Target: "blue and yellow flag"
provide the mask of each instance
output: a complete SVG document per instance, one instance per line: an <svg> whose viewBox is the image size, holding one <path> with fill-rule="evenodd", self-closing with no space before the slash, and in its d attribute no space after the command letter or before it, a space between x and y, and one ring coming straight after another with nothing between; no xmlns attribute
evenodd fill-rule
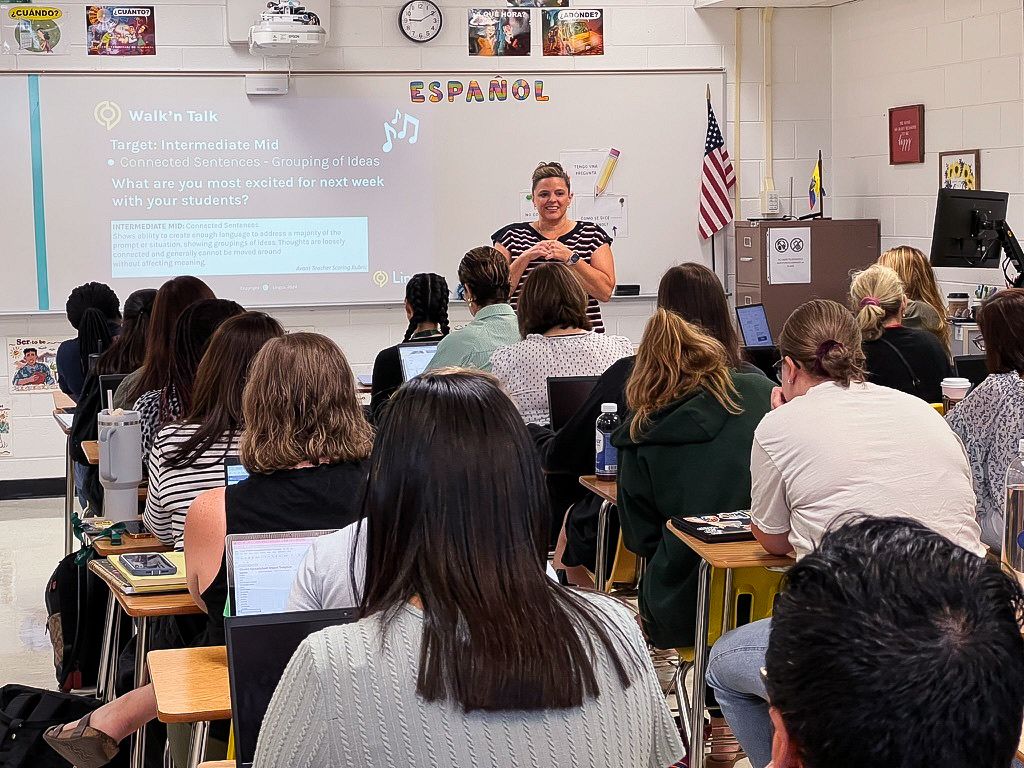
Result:
<svg viewBox="0 0 1024 768"><path fill-rule="evenodd" d="M817 207L826 193L823 183L823 178L822 155L819 149L819 157L812 173L811 181L809 187L809 206L812 211Z"/></svg>

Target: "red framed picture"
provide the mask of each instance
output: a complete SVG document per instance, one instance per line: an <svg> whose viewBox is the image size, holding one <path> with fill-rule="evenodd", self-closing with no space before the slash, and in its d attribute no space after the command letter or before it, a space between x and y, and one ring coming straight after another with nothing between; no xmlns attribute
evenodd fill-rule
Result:
<svg viewBox="0 0 1024 768"><path fill-rule="evenodd" d="M924 132L925 118L925 109L923 103L893 108L889 109L889 156L891 165L924 162L925 148L925 136Z"/></svg>

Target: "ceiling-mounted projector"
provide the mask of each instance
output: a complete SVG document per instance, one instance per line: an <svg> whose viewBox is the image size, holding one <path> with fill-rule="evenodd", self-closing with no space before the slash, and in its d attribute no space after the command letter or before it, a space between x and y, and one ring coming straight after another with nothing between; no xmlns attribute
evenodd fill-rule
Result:
<svg viewBox="0 0 1024 768"><path fill-rule="evenodd" d="M251 27L249 33L249 50L251 54L275 57L300 56L310 56L318 54L324 49L327 39L327 34L320 24L320 20L316 13L308 11L295 0L273 0L267 4L268 10L261 13L260 22Z"/></svg>

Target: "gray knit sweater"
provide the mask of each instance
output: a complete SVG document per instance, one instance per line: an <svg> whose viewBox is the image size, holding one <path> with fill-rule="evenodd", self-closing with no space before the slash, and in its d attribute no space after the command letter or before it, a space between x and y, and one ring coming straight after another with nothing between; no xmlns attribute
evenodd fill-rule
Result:
<svg viewBox="0 0 1024 768"><path fill-rule="evenodd" d="M302 643L289 664L269 706L259 738L254 768L418 767L471 768L502 766L521 768L665 768L681 758L684 749L667 707L635 620L628 610L606 596L586 595L598 610L630 644L622 655L633 682L624 690L601 644L594 638L600 695L576 709L463 713L461 707L424 701L415 692L423 621L422 613L408 606L401 610L388 631L382 648L380 616L318 632Z"/></svg>

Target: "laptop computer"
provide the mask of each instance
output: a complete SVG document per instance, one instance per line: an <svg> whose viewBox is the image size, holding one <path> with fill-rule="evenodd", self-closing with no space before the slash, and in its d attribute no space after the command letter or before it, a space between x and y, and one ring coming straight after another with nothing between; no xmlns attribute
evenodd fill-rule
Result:
<svg viewBox="0 0 1024 768"><path fill-rule="evenodd" d="M231 617L225 618L225 628L230 692L237 764L238 768L250 768L253 763L260 729L270 701L288 663L303 640L310 635L328 627L356 621L359 615L356 608L248 616Z"/></svg>
<svg viewBox="0 0 1024 768"><path fill-rule="evenodd" d="M411 342L398 345L403 377L403 381L407 381L421 374L426 368L435 354L440 342L432 341L430 342Z"/></svg>
<svg viewBox="0 0 1024 768"><path fill-rule="evenodd" d="M107 408L107 392L115 393L122 382L129 374L103 374L98 377L99 388L101 399L101 404L103 408Z"/></svg>
<svg viewBox="0 0 1024 768"><path fill-rule="evenodd" d="M580 376L576 377L548 377L547 382L550 426L552 430L557 431L569 421L591 394L599 377L595 376Z"/></svg>
<svg viewBox="0 0 1024 768"><path fill-rule="evenodd" d="M296 576L309 548L316 539L335 529L245 534L230 534L225 537L225 554L229 596L232 615L239 616L280 613L287 611L289 598Z"/></svg>
<svg viewBox="0 0 1024 768"><path fill-rule="evenodd" d="M230 486L249 478L249 471L242 465L239 457L235 456L229 456L224 459L225 485Z"/></svg>
<svg viewBox="0 0 1024 768"><path fill-rule="evenodd" d="M774 346L771 332L763 303L736 306L736 314L745 347L769 347Z"/></svg>
<svg viewBox="0 0 1024 768"><path fill-rule="evenodd" d="M955 356L953 359L954 367L957 377L966 378L971 382L972 386L977 386L988 376L988 372L985 355L966 355L962 356Z"/></svg>

